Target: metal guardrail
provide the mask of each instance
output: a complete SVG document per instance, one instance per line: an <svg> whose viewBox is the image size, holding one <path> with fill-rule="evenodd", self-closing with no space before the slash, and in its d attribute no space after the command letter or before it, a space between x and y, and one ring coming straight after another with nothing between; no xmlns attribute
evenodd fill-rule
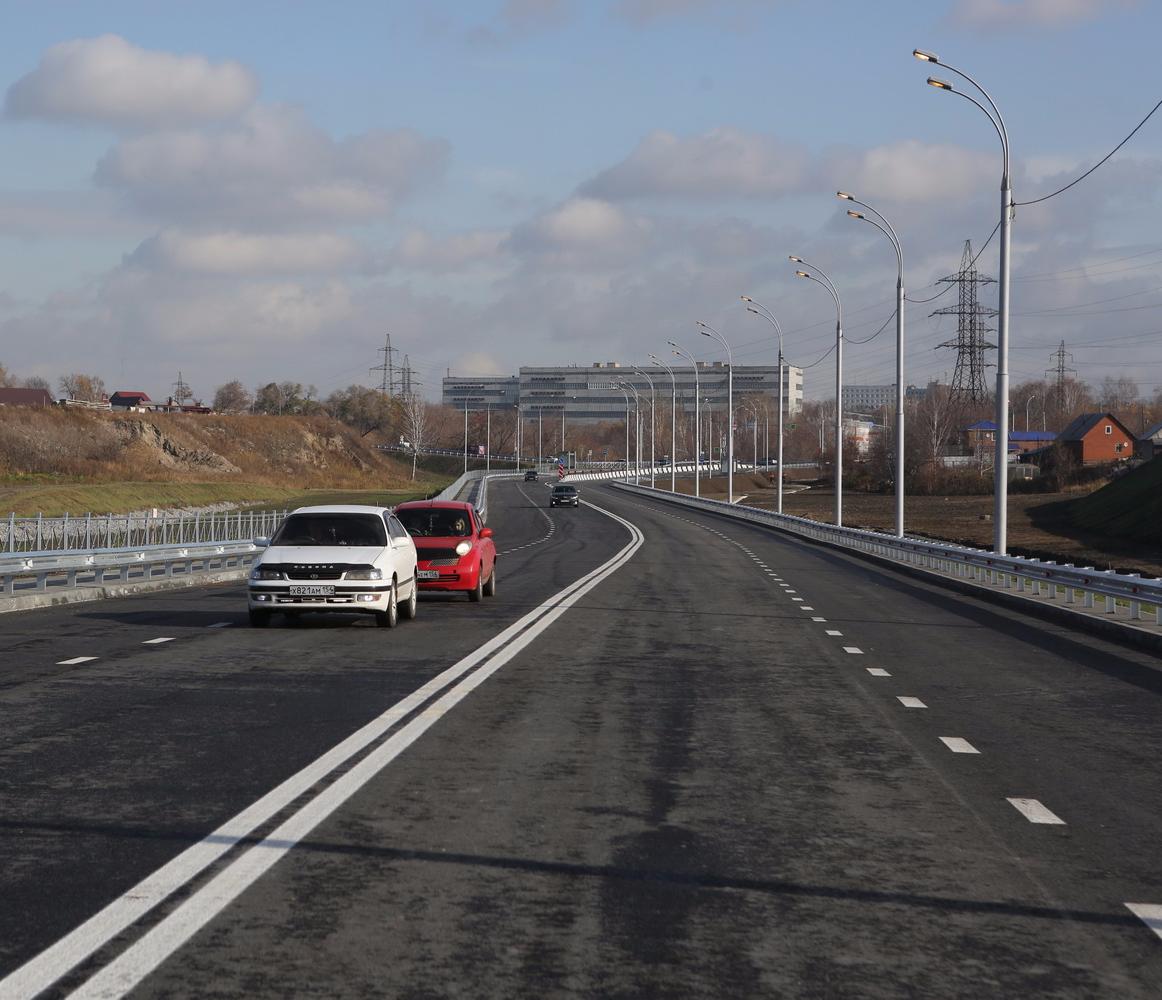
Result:
<svg viewBox="0 0 1162 1000"><path fill-rule="evenodd" d="M14 553L82 552L167 545L197 545L236 541L271 535L288 511L269 511L193 513L162 511L156 514L87 515L81 516L19 518L12 514L0 522L0 561Z"/></svg>
<svg viewBox="0 0 1162 1000"><path fill-rule="evenodd" d="M744 505L689 496L615 481L618 489L771 527L839 547L857 550L887 561L901 563L983 586L1013 591L1090 610L1102 610L1107 614L1162 625L1162 580L1040 560L1006 556L964 546L907 538L859 529L845 528Z"/></svg>

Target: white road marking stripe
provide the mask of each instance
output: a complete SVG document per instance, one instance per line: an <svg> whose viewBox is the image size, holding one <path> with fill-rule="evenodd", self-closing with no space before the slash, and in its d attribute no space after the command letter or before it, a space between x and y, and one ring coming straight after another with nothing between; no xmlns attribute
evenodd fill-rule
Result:
<svg viewBox="0 0 1162 1000"><path fill-rule="evenodd" d="M910 708L918 708L922 709L927 708L926 704L919 698L910 696L897 696L897 700L905 707Z"/></svg>
<svg viewBox="0 0 1162 1000"><path fill-rule="evenodd" d="M795 597L791 599L794 602L802 602L803 598L799 597Z"/></svg>
<svg viewBox="0 0 1162 1000"><path fill-rule="evenodd" d="M939 737L940 741L946 745L952 752L963 754L979 754L980 752L970 742L965 739L957 737Z"/></svg>
<svg viewBox="0 0 1162 1000"><path fill-rule="evenodd" d="M1154 932L1158 937L1162 938L1162 905L1142 903L1124 903L1127 908L1144 922L1148 928Z"/></svg>
<svg viewBox="0 0 1162 1000"><path fill-rule="evenodd" d="M1057 816L1039 801L1035 799L1021 798L1010 798L1005 799L1032 823L1051 825L1066 825L1064 821Z"/></svg>
<svg viewBox="0 0 1162 1000"><path fill-rule="evenodd" d="M841 636L843 635L842 631L829 629L830 630L825 630L825 634L829 636Z"/></svg>
<svg viewBox="0 0 1162 1000"><path fill-rule="evenodd" d="M850 646L844 646L843 649L846 653L853 654L862 655L863 653L862 649L858 647Z"/></svg>
<svg viewBox="0 0 1162 1000"><path fill-rule="evenodd" d="M787 589L787 593L789 594L793 594L797 593L797 590L793 589Z"/></svg>
<svg viewBox="0 0 1162 1000"><path fill-rule="evenodd" d="M75 665L95 660L98 657L92 656L79 656L62 661L58 661L56 665Z"/></svg>
<svg viewBox="0 0 1162 1000"><path fill-rule="evenodd" d="M219 629L231 626L233 622L216 622L205 627L213 629Z"/></svg>
<svg viewBox="0 0 1162 1000"><path fill-rule="evenodd" d="M145 641L141 644L162 644L170 641L174 641L175 637L160 637Z"/></svg>
<svg viewBox="0 0 1162 1000"><path fill-rule="evenodd" d="M454 704L542 633L570 607L632 558L645 540L640 530L619 516L583 500L587 505L629 528L632 540L609 560L543 602L507 628L380 715L120 896L92 917L0 981L0 1000L36 996L107 944L321 780L386 733L400 721L495 653L494 660L443 695ZM72 996L122 996L202 926L186 918L193 911L210 919L266 869L257 867L265 854L272 865L296 842L427 729L433 721L420 718L413 720L283 823L269 838L246 852L112 962L81 986Z"/></svg>
<svg viewBox="0 0 1162 1000"><path fill-rule="evenodd" d="M812 620L814 622L826 622L826 619L823 617L813 617Z"/></svg>
<svg viewBox="0 0 1162 1000"><path fill-rule="evenodd" d="M867 671L870 675L878 677L889 677L892 675L885 669L876 667L867 668Z"/></svg>
<svg viewBox="0 0 1162 1000"><path fill-rule="evenodd" d="M812 611L816 610L813 607L805 605L800 605L800 610L807 611Z"/></svg>

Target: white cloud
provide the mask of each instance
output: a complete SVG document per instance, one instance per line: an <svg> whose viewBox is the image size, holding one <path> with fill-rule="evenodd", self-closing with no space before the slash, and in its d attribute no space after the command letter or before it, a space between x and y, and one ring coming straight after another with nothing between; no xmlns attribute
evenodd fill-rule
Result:
<svg viewBox="0 0 1162 1000"><path fill-rule="evenodd" d="M980 194L991 181L999 185L1000 169L999 156L945 144L928 144L915 140L906 140L860 152L842 152L829 156L820 171L832 178L834 188L853 191L861 199L871 200L877 198L911 203L947 200Z"/></svg>
<svg viewBox="0 0 1162 1000"><path fill-rule="evenodd" d="M953 24L980 29L1028 27L1062 27L1072 24L1095 20L1115 10L1126 9L1137 5L1137 0L958 0L948 15Z"/></svg>
<svg viewBox="0 0 1162 1000"><path fill-rule="evenodd" d="M230 224L292 226L306 222L363 222L388 215L400 198L442 172L448 155L448 144L408 129L369 132L338 142L309 122L300 110L281 106L258 106L247 112L239 122L218 130L165 130L120 141L100 162L95 175L99 184L121 193L135 207L166 220L179 219Z"/></svg>
<svg viewBox="0 0 1162 1000"><path fill-rule="evenodd" d="M629 198L673 196L690 198L765 197L781 195L799 188L807 175L808 157L800 148L782 145L770 137L726 127L720 127L697 136L683 138L662 130L651 132L624 161L604 171L580 187L581 194L616 200Z"/></svg>
<svg viewBox="0 0 1162 1000"><path fill-rule="evenodd" d="M11 117L103 122L115 125L172 125L182 122L220 119L237 115L254 101L258 88L254 76L241 64L231 61L213 64L203 57L145 50L113 34L95 38L74 40L54 45L45 51L37 68L11 85L6 93L5 114Z"/></svg>
<svg viewBox="0 0 1162 1000"><path fill-rule="evenodd" d="M0 234L28 239L38 239L58 237L104 237L112 235L141 235L150 229L139 220L125 214L108 193L88 191L25 191L0 193Z"/></svg>
<svg viewBox="0 0 1162 1000"><path fill-rule="evenodd" d="M166 230L142 244L130 259L134 265L178 271L218 275L330 273L352 268L363 259L364 255L357 242L348 238L326 233L279 235L260 235L236 232L191 233L173 230Z"/></svg>
<svg viewBox="0 0 1162 1000"><path fill-rule="evenodd" d="M501 248L509 233L503 230L484 230L438 237L422 230L412 230L405 235L390 255L392 262L406 268L436 272L458 271L497 258L502 252Z"/></svg>

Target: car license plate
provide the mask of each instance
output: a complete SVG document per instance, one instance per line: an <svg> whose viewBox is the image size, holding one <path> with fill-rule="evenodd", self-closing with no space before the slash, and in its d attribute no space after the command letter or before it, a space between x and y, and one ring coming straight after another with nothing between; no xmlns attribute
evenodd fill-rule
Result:
<svg viewBox="0 0 1162 1000"><path fill-rule="evenodd" d="M291 585L289 589L290 596L295 597L328 597L334 595L335 589L333 585Z"/></svg>
<svg viewBox="0 0 1162 1000"><path fill-rule="evenodd" d="M418 570L417 575L418 579L425 580L434 579L438 579L440 573L436 570Z"/></svg>

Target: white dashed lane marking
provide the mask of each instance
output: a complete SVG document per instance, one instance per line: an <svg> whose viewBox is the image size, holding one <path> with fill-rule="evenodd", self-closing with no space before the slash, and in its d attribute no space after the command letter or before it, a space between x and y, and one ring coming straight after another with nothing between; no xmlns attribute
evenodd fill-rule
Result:
<svg viewBox="0 0 1162 1000"><path fill-rule="evenodd" d="M910 696L897 696L897 700L906 708L912 708L923 709L927 708L926 704L919 698Z"/></svg>
<svg viewBox="0 0 1162 1000"><path fill-rule="evenodd" d="M1047 825L1066 825L1064 820L1060 818L1036 799L1020 798L1010 798L1005 799L1031 823Z"/></svg>
<svg viewBox="0 0 1162 1000"><path fill-rule="evenodd" d="M981 752L965 739L957 737L939 737L940 741L946 745L951 752L962 754L978 754Z"/></svg>
<svg viewBox="0 0 1162 1000"><path fill-rule="evenodd" d="M862 655L863 653L862 649L858 647L849 646L842 647L844 651L850 654Z"/></svg>
<svg viewBox="0 0 1162 1000"><path fill-rule="evenodd" d="M205 627L212 629L219 629L231 626L234 623L230 622L216 622Z"/></svg>
<svg viewBox="0 0 1162 1000"><path fill-rule="evenodd" d="M1148 928L1154 932L1158 937L1162 939L1162 905L1143 903L1125 903L1124 905L1136 916L1144 922Z"/></svg>
<svg viewBox="0 0 1162 1000"><path fill-rule="evenodd" d="M877 677L890 677L891 675L888 671L882 668L875 667L871 667L866 670L871 675Z"/></svg>
<svg viewBox="0 0 1162 1000"><path fill-rule="evenodd" d="M144 641L143 644L161 644L174 641L175 637L160 637Z"/></svg>
<svg viewBox="0 0 1162 1000"><path fill-rule="evenodd" d="M844 634L838 630L829 629L825 630L825 634L829 636L841 636Z"/></svg>
<svg viewBox="0 0 1162 1000"><path fill-rule="evenodd" d="M826 622L826 618L822 617L813 617L812 620L814 622Z"/></svg>
<svg viewBox="0 0 1162 1000"><path fill-rule="evenodd" d="M76 665L98 659L94 656L80 656L62 661L58 661L56 665Z"/></svg>

